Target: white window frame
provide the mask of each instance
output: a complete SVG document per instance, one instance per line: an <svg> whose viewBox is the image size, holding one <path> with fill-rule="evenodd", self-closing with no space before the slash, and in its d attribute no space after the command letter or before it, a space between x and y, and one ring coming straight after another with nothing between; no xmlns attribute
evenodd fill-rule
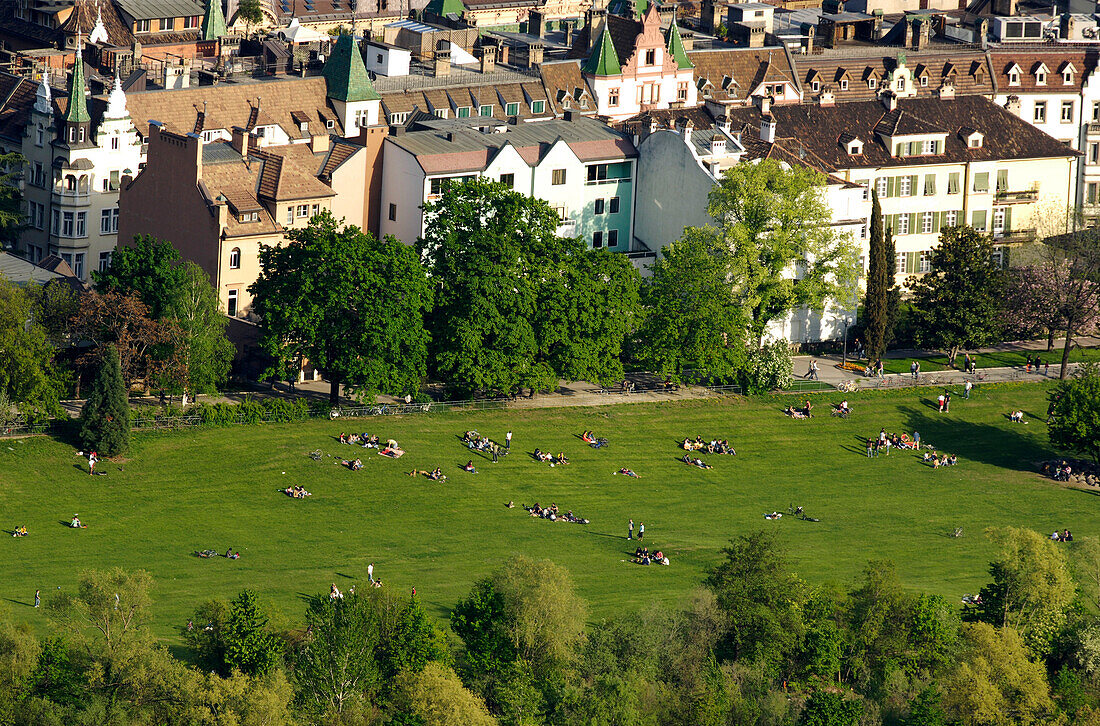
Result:
<svg viewBox="0 0 1100 726"><path fill-rule="evenodd" d="M239 312L239 291L236 289L230 289L227 293L227 315L230 317L236 317Z"/></svg>
<svg viewBox="0 0 1100 726"><path fill-rule="evenodd" d="M930 211L922 212L922 221L921 234L930 234L933 232L934 222L934 213Z"/></svg>

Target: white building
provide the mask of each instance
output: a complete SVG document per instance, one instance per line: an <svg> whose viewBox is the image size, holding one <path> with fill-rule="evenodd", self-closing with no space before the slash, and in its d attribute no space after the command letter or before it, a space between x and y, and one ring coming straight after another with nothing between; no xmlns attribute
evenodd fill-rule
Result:
<svg viewBox="0 0 1100 726"><path fill-rule="evenodd" d="M566 118L529 123L507 124L476 119L435 120L422 122L415 131L400 130L386 139L383 160L380 232L412 244L422 235L426 221L422 204L437 200L448 181L480 176L507 184L517 191L546 201L557 210L562 221L558 234L583 238L591 247L629 252L633 229L636 150L628 136L594 120L568 112Z"/></svg>
<svg viewBox="0 0 1100 726"><path fill-rule="evenodd" d="M408 76L411 62L411 51L401 47L375 40L367 40L364 44L364 57L367 71L381 76L394 77Z"/></svg>

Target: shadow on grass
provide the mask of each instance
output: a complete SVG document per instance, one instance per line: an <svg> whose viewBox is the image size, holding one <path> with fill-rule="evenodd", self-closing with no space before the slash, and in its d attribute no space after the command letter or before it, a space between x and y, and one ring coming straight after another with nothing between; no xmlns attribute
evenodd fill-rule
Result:
<svg viewBox="0 0 1100 726"><path fill-rule="evenodd" d="M30 607L33 607L33 603L18 600L11 598L4 598L5 601L18 605Z"/></svg>
<svg viewBox="0 0 1100 726"><path fill-rule="evenodd" d="M927 415L927 411L902 406L899 411L905 418L907 431L920 431L922 446L934 445L938 451L955 454L964 459L1016 471L1035 472L1035 462L1052 455L1050 451L1032 439L1015 430L1003 428L1001 424L986 423Z"/></svg>

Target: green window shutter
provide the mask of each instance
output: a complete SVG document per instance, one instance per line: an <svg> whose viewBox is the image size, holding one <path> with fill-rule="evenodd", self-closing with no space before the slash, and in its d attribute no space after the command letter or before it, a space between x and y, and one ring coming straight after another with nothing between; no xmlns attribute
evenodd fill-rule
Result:
<svg viewBox="0 0 1100 726"><path fill-rule="evenodd" d="M1008 169L1002 169L997 171L996 184L996 190L999 192L1006 192L1008 189Z"/></svg>
<svg viewBox="0 0 1100 726"><path fill-rule="evenodd" d="M1013 208L1006 206L1004 210L1004 232L1008 234L1011 230L1011 213L1012 209ZM1007 247L1005 252L1007 255Z"/></svg>
<svg viewBox="0 0 1100 726"><path fill-rule="evenodd" d="M894 234L898 234L900 214L895 214L890 216L890 228Z"/></svg>
<svg viewBox="0 0 1100 726"><path fill-rule="evenodd" d="M933 233L938 234L940 230L942 222L942 212L937 211L933 213L933 225L932 229Z"/></svg>
<svg viewBox="0 0 1100 726"><path fill-rule="evenodd" d="M1002 249L1002 264L1005 269L1010 268L1010 247L1005 245ZM1008 228L1007 225L1007 215L1006 218L1006 232Z"/></svg>
<svg viewBox="0 0 1100 726"><path fill-rule="evenodd" d="M920 193L918 192L919 186L919 175L911 175L910 178L910 187L912 196L916 196Z"/></svg>
<svg viewBox="0 0 1100 726"><path fill-rule="evenodd" d="M924 182L924 195L929 196L935 195L935 174L926 174Z"/></svg>
<svg viewBox="0 0 1100 726"><path fill-rule="evenodd" d="M974 175L974 179L973 190L976 192L984 192L989 190L989 172L981 172Z"/></svg>
<svg viewBox="0 0 1100 726"><path fill-rule="evenodd" d="M984 210L974 210L972 218L972 227L977 230L984 231L986 227L987 212Z"/></svg>
<svg viewBox="0 0 1100 726"><path fill-rule="evenodd" d="M895 156L900 157L904 156L905 148L905 144L901 143L897 143L895 147Z"/></svg>
<svg viewBox="0 0 1100 726"><path fill-rule="evenodd" d="M955 194L959 193L960 176L960 172L954 172L949 174L947 194Z"/></svg>
<svg viewBox="0 0 1100 726"><path fill-rule="evenodd" d="M908 213L909 221L908 227L910 234L915 234L919 232L919 230L916 225L918 224L918 217L917 213Z"/></svg>
<svg viewBox="0 0 1100 726"><path fill-rule="evenodd" d="M906 255L906 274L914 274L917 270L919 262L919 252L908 252Z"/></svg>
<svg viewBox="0 0 1100 726"><path fill-rule="evenodd" d="M895 197L897 194L897 177L889 177L887 184L887 197Z"/></svg>

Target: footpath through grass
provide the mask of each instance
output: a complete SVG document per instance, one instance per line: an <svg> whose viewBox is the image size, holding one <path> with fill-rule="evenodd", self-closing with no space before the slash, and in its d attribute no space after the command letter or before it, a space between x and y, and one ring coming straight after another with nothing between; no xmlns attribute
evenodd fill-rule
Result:
<svg viewBox="0 0 1100 726"><path fill-rule="evenodd" d="M202 430L138 438L126 463L106 462L107 476L91 477L71 446L42 437L0 443L0 595L14 618L45 628L44 611L31 608L35 589L72 588L85 568L147 568L155 578L154 607L157 632L170 637L202 600L254 587L281 612L285 622L300 622L306 596L364 579L371 561L388 589L416 590L440 617L482 577L513 552L548 558L568 568L597 618L659 602L682 602L731 536L761 528L777 529L789 547L797 570L808 581L849 583L870 558L893 558L907 586L956 598L985 582L990 546L981 533L989 525L1018 525L1045 531L1068 528L1080 536L1099 532L1100 510L1092 493L1064 489L1036 474L1034 462L1050 455L1044 423L1046 385L978 386L971 402L956 396L948 415L931 408L933 389L848 395L856 414L846 421L828 416L828 403L843 396L815 396L816 418L797 422L780 413L790 396L677 403L421 415ZM959 466L933 471L908 452L867 460L862 441L882 428L913 433L959 456ZM509 427L514 433L512 453L497 464L475 455L476 476L459 469L472 456L459 440L472 427L501 441ZM679 462L678 440L695 435L730 439L738 456L702 456L714 469L703 471ZM335 441L340 431L363 430L398 440L408 453L397 461ZM670 555L671 567L630 565L626 526L629 518L646 526L645 543ZM588 526L531 519L519 506L538 501L591 519ZM821 522L763 520L764 512L785 511L793 503ZM568 454L573 463L552 468L528 455L535 448ZM576 437L587 428L611 439L610 447L593 451ZM240 549L241 560L196 558L196 549ZM450 477L445 484L405 474L438 466ZM302 483L314 496L294 501L279 490ZM365 468L352 473L331 457L361 457ZM1004 414L1019 406L1031 424L1011 425ZM75 512L89 527L82 531L65 526ZM31 536L12 539L10 529L26 523ZM640 480L613 474L620 466L636 470ZM307 457L316 448L326 453L321 463ZM964 537L948 536L961 525Z"/></svg>
<svg viewBox="0 0 1100 726"><path fill-rule="evenodd" d="M1063 351L1060 347L1054 350L1001 351L975 354L973 357L979 371L986 368L1021 367L1026 366L1026 357L1030 355L1033 361L1037 355L1043 364L1049 364L1051 373L1056 375L1061 363ZM943 354L939 355L898 358L883 358L883 365L885 374L909 373L911 363L915 360L920 362L922 373L950 370L947 356ZM1075 347L1071 350L1069 363L1100 362L1100 349ZM965 353L960 353L956 360L956 370L962 370Z"/></svg>

